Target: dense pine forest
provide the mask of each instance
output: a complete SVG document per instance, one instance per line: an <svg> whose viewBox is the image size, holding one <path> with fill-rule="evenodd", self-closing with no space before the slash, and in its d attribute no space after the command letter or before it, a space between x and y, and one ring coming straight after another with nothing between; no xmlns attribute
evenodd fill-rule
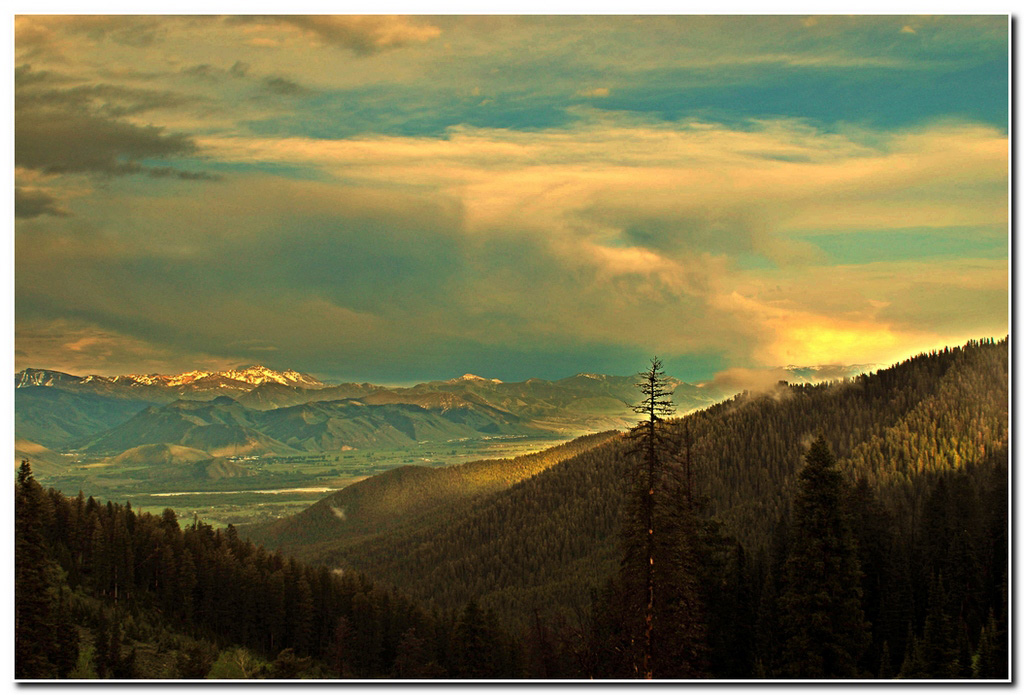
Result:
<svg viewBox="0 0 1024 695"><path fill-rule="evenodd" d="M29 464L22 465L17 485L16 674L18 678L336 678L513 677L518 675L513 645L499 628L493 615L472 604L455 616L430 613L402 594L384 589L363 576L297 562L240 539L233 527L217 531L195 519L182 528L171 509L160 516L135 514L129 505L99 504L92 498L67 498L54 490L44 491L32 478Z"/></svg>
<svg viewBox="0 0 1024 695"><path fill-rule="evenodd" d="M648 408L631 436L595 435L531 457L430 470L405 467L351 486L293 518L262 527L214 529L200 521L136 513L129 507L42 489L23 465L16 486L16 676L20 678L865 678L1002 679L1008 675L1008 354L1006 340L977 342L917 357L878 373L816 386L779 385L767 393L749 393L684 417L672 418L652 363Z"/></svg>

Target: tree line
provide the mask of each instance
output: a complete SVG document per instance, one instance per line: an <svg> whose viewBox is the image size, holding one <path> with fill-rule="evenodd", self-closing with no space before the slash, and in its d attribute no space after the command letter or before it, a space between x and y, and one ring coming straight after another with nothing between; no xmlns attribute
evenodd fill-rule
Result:
<svg viewBox="0 0 1024 695"><path fill-rule="evenodd" d="M134 513L130 505L102 504L81 495L69 499L56 490L42 490L24 461L16 485L16 575L15 658L17 678L111 677L115 678L292 677L416 678L423 677L512 677L517 673L514 647L493 614L471 601L461 612L431 613L403 594L374 584L365 576L302 563L241 539L233 527L218 530L196 519L182 527L172 509L158 515Z"/></svg>

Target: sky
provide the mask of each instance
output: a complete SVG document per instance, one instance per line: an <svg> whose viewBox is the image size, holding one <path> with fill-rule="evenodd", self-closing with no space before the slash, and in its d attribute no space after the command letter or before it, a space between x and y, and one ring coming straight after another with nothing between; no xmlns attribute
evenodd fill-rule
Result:
<svg viewBox="0 0 1024 695"><path fill-rule="evenodd" d="M336 381L411 382L473 373L509 381L592 372L630 375L658 354L672 375L692 382L790 365L889 364L919 352L1008 332L1008 23L1006 17L794 16L224 16L19 16L14 19L15 365L84 374L168 373L260 363Z"/></svg>

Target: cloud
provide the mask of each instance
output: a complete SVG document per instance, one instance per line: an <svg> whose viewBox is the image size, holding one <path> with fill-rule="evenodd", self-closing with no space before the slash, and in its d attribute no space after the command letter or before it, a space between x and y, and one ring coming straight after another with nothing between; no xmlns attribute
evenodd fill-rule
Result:
<svg viewBox="0 0 1024 695"><path fill-rule="evenodd" d="M761 368L751 368L733 367L716 373L710 381L700 384L711 392L716 393L720 392L732 394L744 391L757 392L771 391L779 386L779 382L787 381L792 377L783 367Z"/></svg>
<svg viewBox="0 0 1024 695"><path fill-rule="evenodd" d="M24 64L16 68L15 80L16 92L16 110L26 112L36 109L62 109L96 113L109 117L132 116L159 109L173 108L195 103L198 98L169 91L132 87L104 83L92 84L82 84L79 79L50 71L34 70L30 64ZM193 70L206 69L210 66L196 66Z"/></svg>
<svg viewBox="0 0 1024 695"><path fill-rule="evenodd" d="M122 175L142 172L145 168L139 161L151 157L162 158L193 154L196 150L194 143L184 134L165 134L162 128L151 126L142 127L102 116L65 109L31 109L17 111L15 121L15 165L48 173L97 173L109 175Z"/></svg>
<svg viewBox="0 0 1024 695"><path fill-rule="evenodd" d="M647 124L598 121L582 129L529 133L460 128L444 140L425 138L364 138L349 140L203 138L196 144L221 161L285 165L320 174L301 181L251 173L188 194L123 198L112 188L104 199L79 199L75 219L55 220L45 228L25 219L16 281L21 312L59 306L157 344L258 358L238 340L260 341L312 366L323 360L417 361L451 343L491 350L528 350L532 346L604 345L678 355L700 350L721 352L741 364L885 362L969 331L1001 329L999 289L1006 293L1006 261L971 267L955 260L836 266L822 253L791 238L792 229L829 228L836 216L857 219L856 211L891 230L935 216L934 207L956 207L960 216L997 224L1005 214L1005 195L978 182L998 182L1006 164L993 154L1000 135L971 127L867 137L821 133L800 124L770 123L743 132L701 122L675 129ZM970 307L975 302L987 308L959 330L927 307ZM973 170L973 198L946 185L964 170ZM55 262L68 270L59 284L42 280ZM801 160L763 158L765 151L801 152ZM746 257L769 259L765 268L743 268ZM134 302L123 302L123 287L133 287ZM942 162L939 144L954 157Z"/></svg>
<svg viewBox="0 0 1024 695"><path fill-rule="evenodd" d="M66 216L70 214L60 206L57 199L43 190L26 188L15 186L15 217L27 219L43 215Z"/></svg>
<svg viewBox="0 0 1024 695"><path fill-rule="evenodd" d="M102 84L66 86L72 80L47 71L35 71L27 64L17 68L16 77L15 112L15 166L48 174L97 174L112 176L145 173L158 177L171 175L193 180L209 177L164 166L151 166L142 162L151 159L164 159L195 155L198 150L191 138L182 133L170 133L160 126L134 124L127 117L189 103L193 99L170 92Z"/></svg>
<svg viewBox="0 0 1024 695"><path fill-rule="evenodd" d="M247 45L264 48L271 48L281 46L281 41L267 37L254 37L245 41Z"/></svg>
<svg viewBox="0 0 1024 695"><path fill-rule="evenodd" d="M313 369L315 360L347 360L369 348L377 355L371 361L395 360L410 350L430 349L451 330L437 317L448 312L447 296L458 298L447 279L459 275L462 260L450 230L458 228L458 209L421 196L386 194L371 190L340 191L327 185L259 178L230 179L215 191L208 187L187 197L175 195L134 200L129 217L119 212L117 199L82 199L76 218L57 226L23 222L16 240L19 317L59 315L86 316L91 322L127 336L190 354L201 353L257 361L273 346L297 368ZM46 269L63 268L57 280ZM126 288L131 288L131 301L125 301Z"/></svg>
<svg viewBox="0 0 1024 695"><path fill-rule="evenodd" d="M198 368L212 370L228 369L238 363L237 359L216 358L200 353L184 353L161 346L82 320L57 319L21 322L15 324L15 370L33 367L42 367L77 375L112 375L128 373L178 373Z"/></svg>
<svg viewBox="0 0 1024 695"><path fill-rule="evenodd" d="M262 80L262 85L268 92L280 96L296 96L304 94L309 91L294 81L278 76L267 77Z"/></svg>
<svg viewBox="0 0 1024 695"><path fill-rule="evenodd" d="M809 250L780 231L1006 223L1007 136L994 129L969 125L941 125L893 134L859 131L829 133L792 120L756 121L742 130L705 122L664 125L599 117L564 129L531 132L462 127L450 129L447 138L367 137L338 140L295 138L203 138L198 141L211 155L230 161L261 161L307 167L334 176L352 177L386 186L395 180L456 196L466 205L468 225L481 230L505 226L512 219L520 229L555 227L573 238L588 237L606 244L639 246L672 256L691 248L728 253L751 251L779 258L807 258Z"/></svg>
<svg viewBox="0 0 1024 695"><path fill-rule="evenodd" d="M369 55L382 51L427 42L439 36L442 30L434 26L409 17L364 15L356 16L291 16L258 17L259 22L275 22L295 27L330 45L350 50L359 55Z"/></svg>
<svg viewBox="0 0 1024 695"><path fill-rule="evenodd" d="M189 77L207 78L215 74L215 69L209 63L204 63L185 68L181 72Z"/></svg>
<svg viewBox="0 0 1024 695"><path fill-rule="evenodd" d="M74 44L66 36L83 37L94 43L110 42L128 47L141 48L150 46L167 32L167 18L153 16L105 15L77 15L69 16L47 15L17 15L15 19L15 41L19 49L34 53L45 51L59 55Z"/></svg>
<svg viewBox="0 0 1024 695"><path fill-rule="evenodd" d="M217 67L208 63L193 65L182 69L180 73L194 80L209 83L221 87L228 80L244 80L255 77L252 73L251 64L237 60L227 68ZM260 92L281 96L296 96L311 93L310 89L289 78L278 75L268 75L256 80L251 80L250 84L255 84Z"/></svg>
<svg viewBox="0 0 1024 695"><path fill-rule="evenodd" d="M158 167L146 166L129 173L141 173L151 178L159 179L162 178L174 178L185 181L220 181L223 177L217 174L213 174L205 172L196 172L181 170L171 167L166 166Z"/></svg>
<svg viewBox="0 0 1024 695"><path fill-rule="evenodd" d="M943 124L900 133L823 132L794 121L761 121L741 131L701 121L673 127L626 121L596 120L582 127L536 133L467 128L452 129L447 139L382 137L341 140L202 140L203 146L222 159L286 162L390 190L397 181L462 202L463 296L474 295L451 315L501 317L496 321L462 322L462 334L484 342L534 334L550 341L566 326L568 310L575 335L582 340L646 344L677 354L705 345L734 352L735 358L770 364L882 361L891 355L902 358L906 345L932 346L951 332L909 323L909 316L882 311L901 304L907 284L893 284L893 277L923 279L927 263L907 277L908 264L836 271L821 251L806 241L807 230L899 229L916 224L1006 224L1006 135L985 127ZM762 258L780 271L739 271L738 262L743 258ZM928 291L953 299L957 291L946 277ZM976 327L999 322L998 311L987 313ZM793 288L781 298L772 289L779 281ZM915 297L907 312L919 311L922 300ZM658 330L643 327L645 315Z"/></svg>
<svg viewBox="0 0 1024 695"><path fill-rule="evenodd" d="M608 97L610 94L610 89L606 87L598 87L577 92L577 96L592 97Z"/></svg>
<svg viewBox="0 0 1024 695"><path fill-rule="evenodd" d="M711 380L699 384L713 393L733 394L745 391L757 393L777 391L783 381L789 384L815 384L825 382L842 381L889 366L888 364L869 364L835 365L811 365L807 367L781 367L753 368L733 367L716 372Z"/></svg>

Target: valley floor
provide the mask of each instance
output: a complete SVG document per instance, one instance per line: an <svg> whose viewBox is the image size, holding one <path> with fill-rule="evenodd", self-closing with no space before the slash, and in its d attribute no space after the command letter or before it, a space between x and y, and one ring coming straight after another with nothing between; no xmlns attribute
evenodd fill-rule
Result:
<svg viewBox="0 0 1024 695"><path fill-rule="evenodd" d="M174 509L179 518L191 520L197 516L214 527L263 522L298 513L329 493L390 469L409 465L441 467L482 459L510 458L543 450L567 441L569 436L529 437L505 435L486 439L440 442L422 442L414 446L330 452L288 457L247 458L238 460L252 475L217 479L186 479L181 476L154 476L152 466L115 467L100 459L75 456L74 463L59 475L37 475L41 483L72 497L82 490L102 501L130 502L136 510L159 514L166 508Z"/></svg>

